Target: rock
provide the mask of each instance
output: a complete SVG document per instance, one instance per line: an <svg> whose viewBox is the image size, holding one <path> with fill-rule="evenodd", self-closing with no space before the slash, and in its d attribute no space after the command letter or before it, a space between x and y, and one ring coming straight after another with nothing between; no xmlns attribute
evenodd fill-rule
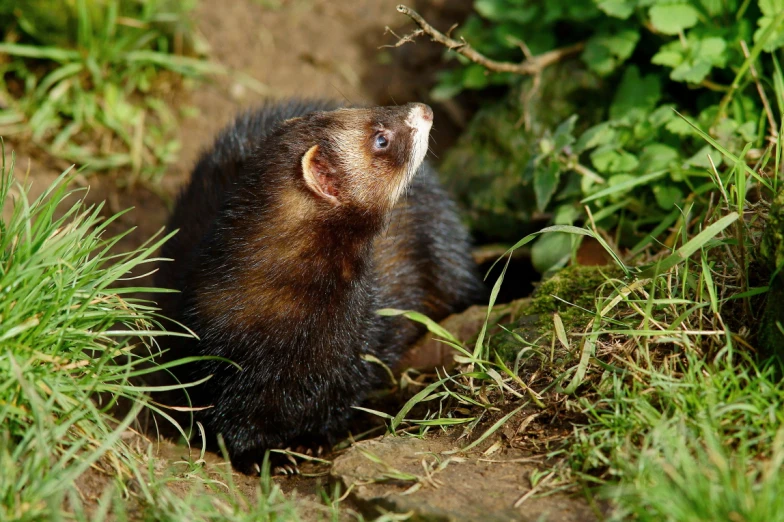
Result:
<svg viewBox="0 0 784 522"><path fill-rule="evenodd" d="M403 369L412 368L423 371L430 371L434 369L444 367L448 369L454 367L454 358L455 350L446 344L437 340L436 335L427 332L404 356L399 367ZM487 311L487 306L472 306L463 312L449 316L439 324L468 346L469 350L473 350L473 343L482 327ZM527 306L530 300L525 298L506 304L496 305L491 313L489 324L490 329L501 321L506 322L514 321L518 316L520 311Z"/></svg>
<svg viewBox="0 0 784 522"><path fill-rule="evenodd" d="M514 521L589 522L598 519L586 502L561 492L542 497L531 495L518 508L514 506L531 488L529 476L541 467L529 461L521 450L501 450L482 461L479 455L466 457L441 454L456 447L452 438L444 434L423 439L403 436L389 436L357 443L334 461L332 477L351 489L354 502L372 518L386 511L410 514L411 521L444 521L453 522L472 521L501 522Z"/></svg>

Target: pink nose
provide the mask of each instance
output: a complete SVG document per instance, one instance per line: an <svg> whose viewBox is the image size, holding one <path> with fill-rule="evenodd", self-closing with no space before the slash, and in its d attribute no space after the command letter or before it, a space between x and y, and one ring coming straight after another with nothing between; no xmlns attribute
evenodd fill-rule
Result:
<svg viewBox="0 0 784 522"><path fill-rule="evenodd" d="M433 112L430 106L420 103L415 104L419 107L421 113L421 117L426 121L433 122Z"/></svg>

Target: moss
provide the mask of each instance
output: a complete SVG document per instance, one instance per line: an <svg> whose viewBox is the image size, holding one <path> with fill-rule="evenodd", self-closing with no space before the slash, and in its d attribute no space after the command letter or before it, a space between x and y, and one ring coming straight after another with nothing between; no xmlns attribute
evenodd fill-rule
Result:
<svg viewBox="0 0 784 522"><path fill-rule="evenodd" d="M615 266L591 266L573 265L560 270L551 277L542 282L534 294L528 313L542 315L549 322L551 314L558 312L568 330L570 325L575 322L583 324L592 318L595 307L596 290L610 278L620 278L624 276L621 269Z"/></svg>
<svg viewBox="0 0 784 522"><path fill-rule="evenodd" d="M593 317L597 289L606 282L608 278L623 278L623 271L615 266L588 266L574 265L562 269L541 283L530 302L519 312L519 318L505 324L506 331L502 330L490 338L490 347L505 361L513 360L522 347L518 337L531 344L550 345L553 327L552 314L558 312L567 331L581 330ZM566 363L565 355L555 354L552 362L557 366Z"/></svg>

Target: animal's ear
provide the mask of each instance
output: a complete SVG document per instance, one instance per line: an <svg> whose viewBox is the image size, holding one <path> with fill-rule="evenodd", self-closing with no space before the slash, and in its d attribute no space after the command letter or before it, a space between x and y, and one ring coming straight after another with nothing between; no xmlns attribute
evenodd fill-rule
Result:
<svg viewBox="0 0 784 522"><path fill-rule="evenodd" d="M316 195L335 205L339 205L338 192L335 182L336 170L330 165L328 161L321 152L318 145L314 145L304 155L302 161L302 173L307 186Z"/></svg>

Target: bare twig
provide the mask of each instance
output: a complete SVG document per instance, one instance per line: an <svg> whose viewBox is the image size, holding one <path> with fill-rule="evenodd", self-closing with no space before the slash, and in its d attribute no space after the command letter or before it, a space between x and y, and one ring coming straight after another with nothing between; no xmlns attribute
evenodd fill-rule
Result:
<svg viewBox="0 0 784 522"><path fill-rule="evenodd" d="M471 47L464 39L456 40L440 32L425 21L423 17L415 11L404 5L398 5L396 10L410 18L421 28L400 39L393 47L397 47L413 40L422 34L426 34L434 41L480 65L493 72L507 72L522 75L537 75L548 66L583 50L584 46L582 42L566 47L549 51L539 55L528 57L520 63L500 62L488 58Z"/></svg>
<svg viewBox="0 0 784 522"><path fill-rule="evenodd" d="M754 64L750 61L749 67L752 77L754 80L766 113L772 136L777 138L778 134L778 130L769 101L761 84ZM746 42L742 40L740 42L744 56L748 59L750 58L750 54Z"/></svg>

